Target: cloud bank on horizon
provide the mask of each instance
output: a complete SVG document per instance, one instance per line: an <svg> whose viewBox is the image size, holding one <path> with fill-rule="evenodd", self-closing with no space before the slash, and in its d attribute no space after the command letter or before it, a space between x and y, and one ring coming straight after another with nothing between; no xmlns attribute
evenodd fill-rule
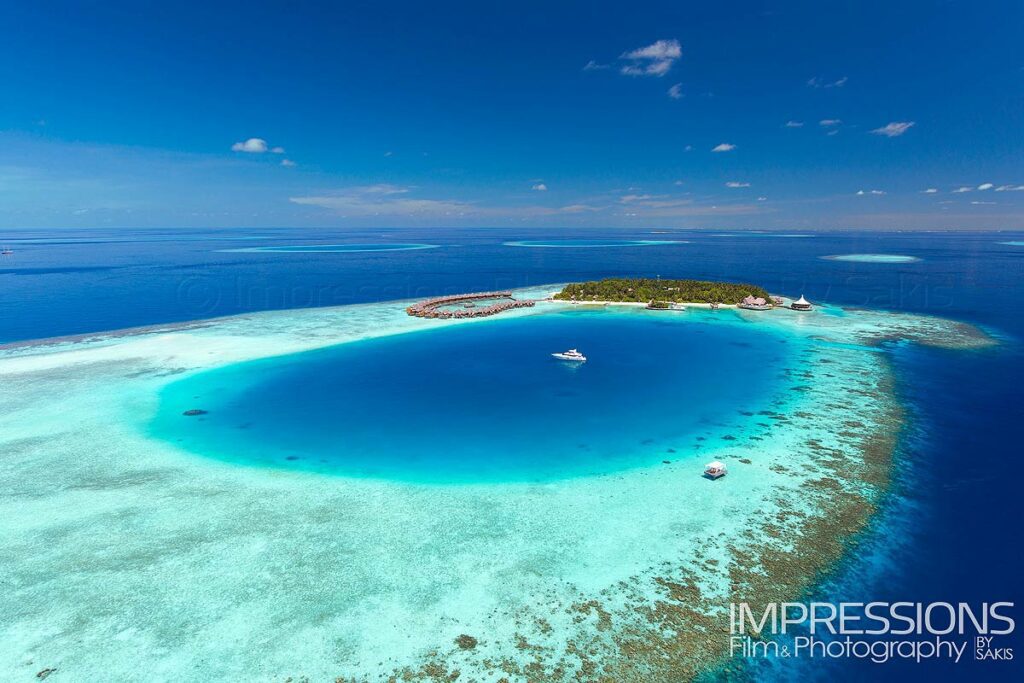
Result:
<svg viewBox="0 0 1024 683"><path fill-rule="evenodd" d="M656 1L640 16L595 16L583 21L570 9L483 7L454 16L409 3L386 15L375 6L269 9L257 20L242 20L227 7L203 11L204 32L190 31L199 10L118 12L113 6L67 7L60 15L32 3L17 3L10 13L22 30L0 45L8 102L0 112L0 228L34 227L335 225L654 226L753 228L1024 228L1024 137L1019 132L1021 72L1014 26L1024 21L1024 5L1008 5L999 17L978 8L908 0L879 25L875 2L840 12L826 5L798 12L784 8L770 14ZM391 50L377 49L385 31ZM108 40L92 40L101 27Z"/></svg>

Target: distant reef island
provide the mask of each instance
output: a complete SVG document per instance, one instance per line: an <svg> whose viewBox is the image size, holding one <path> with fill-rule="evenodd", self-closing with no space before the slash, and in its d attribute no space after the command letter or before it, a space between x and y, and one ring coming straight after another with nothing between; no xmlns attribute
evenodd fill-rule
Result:
<svg viewBox="0 0 1024 683"><path fill-rule="evenodd" d="M551 298L556 300L575 301L647 303L655 307L667 307L670 303L685 304L713 304L738 305L749 297L767 302L772 301L767 290L753 284L706 281L685 279L634 279L610 278L603 280L569 284Z"/></svg>

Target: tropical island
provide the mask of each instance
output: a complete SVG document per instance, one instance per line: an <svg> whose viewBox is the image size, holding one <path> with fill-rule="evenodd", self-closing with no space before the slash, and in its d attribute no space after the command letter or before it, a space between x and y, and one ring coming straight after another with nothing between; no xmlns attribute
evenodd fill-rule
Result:
<svg viewBox="0 0 1024 683"><path fill-rule="evenodd" d="M758 297L770 302L769 293L761 287L749 284L681 279L641 279L609 278L603 280L569 284L552 297L557 300L577 301L630 302L642 303L657 302L715 304L738 304L748 297Z"/></svg>

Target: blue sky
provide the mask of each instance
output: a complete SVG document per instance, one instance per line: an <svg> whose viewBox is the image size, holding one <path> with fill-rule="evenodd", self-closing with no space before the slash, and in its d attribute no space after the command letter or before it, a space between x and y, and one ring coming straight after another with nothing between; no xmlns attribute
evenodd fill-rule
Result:
<svg viewBox="0 0 1024 683"><path fill-rule="evenodd" d="M444 3L291 3L31 2L15 0L0 7L0 227L523 226L936 229L1024 229L1024 3L998 2Z"/></svg>

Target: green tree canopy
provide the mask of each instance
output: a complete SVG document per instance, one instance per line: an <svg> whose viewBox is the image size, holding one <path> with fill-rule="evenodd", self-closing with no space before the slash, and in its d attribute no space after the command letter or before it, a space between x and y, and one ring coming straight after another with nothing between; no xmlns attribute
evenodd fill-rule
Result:
<svg viewBox="0 0 1024 683"><path fill-rule="evenodd" d="M662 301L680 303L712 303L737 304L747 296L769 298L768 292L761 287L749 284L680 279L636 279L611 278L602 280L570 284L553 297L557 300L639 302Z"/></svg>

